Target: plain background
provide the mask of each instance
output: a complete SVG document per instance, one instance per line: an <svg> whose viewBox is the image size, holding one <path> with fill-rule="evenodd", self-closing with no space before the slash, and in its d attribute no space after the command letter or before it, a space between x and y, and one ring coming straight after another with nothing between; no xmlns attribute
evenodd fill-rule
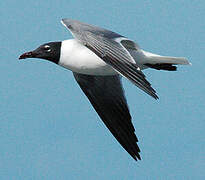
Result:
<svg viewBox="0 0 205 180"><path fill-rule="evenodd" d="M39 180L104 179L181 180L205 179L205 139L204 135L205 119L205 87L204 83L205 71L204 67L205 55L205 0L144 1L120 0L80 0L45 1L39 0L32 1L24 0L19 1L3 0L0 3L0 58L1 62L0 73L0 180ZM145 50L164 55L187 57L193 66L180 66L177 72L170 72L150 70L143 71L156 90L160 98L157 102L127 81L123 80L124 87L141 149L141 161L135 162L113 137L103 124L78 86L70 72L49 62L37 59L31 59L23 61L18 61L19 55L26 51L32 50L44 43L72 38L71 34L60 23L61 18L71 18L110 29L134 40Z"/></svg>

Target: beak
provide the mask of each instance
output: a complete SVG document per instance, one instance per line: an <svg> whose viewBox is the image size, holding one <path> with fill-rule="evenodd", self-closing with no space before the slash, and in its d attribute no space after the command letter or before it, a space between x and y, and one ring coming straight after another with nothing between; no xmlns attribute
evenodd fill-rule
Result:
<svg viewBox="0 0 205 180"><path fill-rule="evenodd" d="M31 52L27 52L23 54L19 57L19 60L29 58L35 58L36 57L36 53L33 51L29 51Z"/></svg>

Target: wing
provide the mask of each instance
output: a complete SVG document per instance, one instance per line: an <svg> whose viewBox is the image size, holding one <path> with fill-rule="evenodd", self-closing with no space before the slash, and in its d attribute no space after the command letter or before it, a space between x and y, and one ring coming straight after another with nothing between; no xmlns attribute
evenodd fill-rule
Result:
<svg viewBox="0 0 205 180"><path fill-rule="evenodd" d="M154 89L152 88L150 83L146 80L145 76L137 65L132 57L129 53L126 48L133 48L137 50L138 46L132 41L118 34L108 30L94 26L74 20L67 19L63 19L62 22L71 32L76 39L78 40L91 50L103 60L110 65L117 71L122 75L128 79L137 86L155 99L159 99Z"/></svg>
<svg viewBox="0 0 205 180"><path fill-rule="evenodd" d="M83 91L104 123L118 141L129 154L136 160L141 159L139 154L140 150L137 144L138 140L134 132L135 130L133 125L131 121L131 118L126 100L124 94L119 75L111 76L96 76L86 75L75 73L73 73L76 80Z"/></svg>

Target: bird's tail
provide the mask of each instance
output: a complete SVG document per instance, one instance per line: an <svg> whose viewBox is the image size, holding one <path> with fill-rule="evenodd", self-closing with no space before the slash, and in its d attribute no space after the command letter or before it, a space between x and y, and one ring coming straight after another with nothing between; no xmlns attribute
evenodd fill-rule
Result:
<svg viewBox="0 0 205 180"><path fill-rule="evenodd" d="M147 60L147 62L143 65L149 66L147 67L153 68L159 70L165 70L172 71L176 71L177 67L173 65L191 65L191 64L186 58L182 57L176 57L162 56L155 54L154 54L147 52L144 51L144 55L146 56Z"/></svg>

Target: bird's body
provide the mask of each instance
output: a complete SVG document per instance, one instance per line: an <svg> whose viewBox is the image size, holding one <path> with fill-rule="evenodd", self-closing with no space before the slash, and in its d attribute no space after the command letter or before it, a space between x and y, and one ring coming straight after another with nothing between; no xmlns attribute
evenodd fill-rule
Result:
<svg viewBox="0 0 205 180"><path fill-rule="evenodd" d="M74 39L66 40L59 42L52 42L44 44L37 48L36 50L22 54L19 59L32 58L40 58L48 60L72 71L76 80L83 91L86 95L100 117L104 123L118 141L129 154L136 160L141 159L139 154L140 150L137 144L138 140L135 134L135 130L131 120L131 117L121 82L121 76L125 77L142 90L154 98L158 99L156 92L148 81L142 71L143 69L150 68L161 70L175 71L178 64L190 64L185 58L177 57L172 57L162 56L142 50L136 43L129 39L114 32L98 27L74 20L67 19L63 19L62 24L64 25L70 30L74 37Z"/></svg>
<svg viewBox="0 0 205 180"><path fill-rule="evenodd" d="M90 75L113 75L118 73L111 67L111 66L107 64L99 57L89 49L81 43L78 41L74 39L68 39L70 40L66 40L62 41L61 56L58 64L74 72Z"/></svg>
<svg viewBox="0 0 205 180"><path fill-rule="evenodd" d="M77 40L75 39L70 39L62 41L61 50L61 55L58 64L67 69L71 70L71 71L89 75L102 75L102 76L118 74L118 72L109 65L106 63L92 51ZM155 58L157 58L158 62L161 57L163 62L164 60L165 56L162 56L148 52L145 51L141 49L136 50L134 49L130 49L128 48L127 50L133 58L133 63L136 63L138 67L142 70L143 70L149 67L144 64L148 63L152 64L153 62L155 63L154 57Z"/></svg>

